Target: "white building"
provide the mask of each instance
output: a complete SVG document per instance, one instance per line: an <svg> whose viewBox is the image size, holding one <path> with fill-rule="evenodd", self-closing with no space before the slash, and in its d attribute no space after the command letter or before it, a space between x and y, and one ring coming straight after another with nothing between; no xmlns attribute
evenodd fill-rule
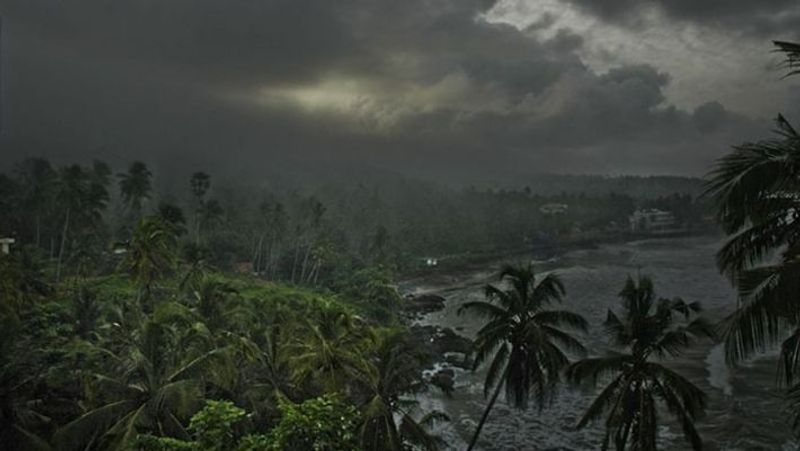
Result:
<svg viewBox="0 0 800 451"><path fill-rule="evenodd" d="M13 238L0 238L0 253L6 255L10 253L10 246L16 242Z"/></svg>
<svg viewBox="0 0 800 451"><path fill-rule="evenodd" d="M555 203L548 203L540 206L539 210L542 214L549 215L558 215L567 213L569 208L567 204Z"/></svg>
<svg viewBox="0 0 800 451"><path fill-rule="evenodd" d="M676 226L676 221L674 216L671 212L654 209L647 209L645 210L636 210L629 218L630 226L632 231L637 232L643 231L648 232L662 231L672 229Z"/></svg>

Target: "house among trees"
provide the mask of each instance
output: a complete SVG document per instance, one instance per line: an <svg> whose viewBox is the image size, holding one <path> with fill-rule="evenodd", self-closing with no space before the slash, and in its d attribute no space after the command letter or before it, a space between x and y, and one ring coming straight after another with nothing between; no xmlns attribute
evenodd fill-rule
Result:
<svg viewBox="0 0 800 451"><path fill-rule="evenodd" d="M672 212L655 209L641 209L635 211L629 218L631 231L636 232L654 232L670 230L676 228L676 219Z"/></svg>
<svg viewBox="0 0 800 451"><path fill-rule="evenodd" d="M569 208L567 204L559 203L549 203L541 206L539 209L540 212L545 215L557 215L566 214Z"/></svg>
<svg viewBox="0 0 800 451"><path fill-rule="evenodd" d="M8 255L10 252L10 246L15 243L15 239L11 238L0 238L0 254Z"/></svg>

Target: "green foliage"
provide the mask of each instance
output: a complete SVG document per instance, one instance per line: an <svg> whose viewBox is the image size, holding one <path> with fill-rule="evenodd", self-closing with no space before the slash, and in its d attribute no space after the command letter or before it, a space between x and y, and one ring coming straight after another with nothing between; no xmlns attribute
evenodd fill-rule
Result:
<svg viewBox="0 0 800 451"><path fill-rule="evenodd" d="M280 404L282 416L280 421L270 433L268 439L270 450L279 451L301 450L314 451L355 451L359 449L356 430L357 425L360 420L359 415L354 407L343 402L339 397L332 395L328 395L308 400L298 405L285 401Z"/></svg>
<svg viewBox="0 0 800 451"><path fill-rule="evenodd" d="M247 416L245 411L237 407L230 401L218 401L208 400L204 408L195 414L191 419L188 429L194 434L201 449L211 451L228 451L234 449L235 435L233 427Z"/></svg>
<svg viewBox="0 0 800 451"><path fill-rule="evenodd" d="M234 426L246 418L245 410L236 407L231 401L218 401L208 400L205 407L192 416L188 428L193 437L193 441L181 440L169 437L158 437L147 434L142 434L137 437L136 442L137 448L145 451L231 451L237 449L237 438L234 432Z"/></svg>
<svg viewBox="0 0 800 451"><path fill-rule="evenodd" d="M272 445L272 439L270 436L261 434L251 434L242 438L237 448L237 451L270 451L276 448Z"/></svg>
<svg viewBox="0 0 800 451"><path fill-rule="evenodd" d="M124 259L121 264L122 269L129 273L140 289L139 300L143 302L149 302L153 283L165 274L174 269L175 261L175 231L170 223L165 222L155 215L141 219L138 223L129 245Z"/></svg>
<svg viewBox="0 0 800 451"><path fill-rule="evenodd" d="M427 389L427 385L422 379L420 371L422 364L421 350L414 348L403 332L388 330L376 334L371 365L367 367L365 377L371 398L362 409L363 420L359 429L361 445L364 451L402 451L415 447L428 451L436 451L442 443L440 439L429 433L427 427L438 421L450 421L446 415L437 411L423 413L417 416L417 402L413 399L414 395Z"/></svg>
<svg viewBox="0 0 800 451"><path fill-rule="evenodd" d="M390 272L382 267L368 267L363 269L357 270L350 275L334 281L332 288L346 300L357 306L359 310L364 312L371 318L385 324L393 321L398 313L401 303L401 298L397 290L392 284Z"/></svg>
<svg viewBox="0 0 800 451"><path fill-rule="evenodd" d="M197 442L180 440L169 437L158 437L147 434L142 434L137 437L135 443L135 449L142 451L202 451L203 449Z"/></svg>

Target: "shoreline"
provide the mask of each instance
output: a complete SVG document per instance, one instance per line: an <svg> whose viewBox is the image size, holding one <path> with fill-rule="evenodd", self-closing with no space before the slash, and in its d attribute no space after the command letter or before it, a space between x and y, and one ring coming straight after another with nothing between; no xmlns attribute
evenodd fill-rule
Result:
<svg viewBox="0 0 800 451"><path fill-rule="evenodd" d="M719 341L700 343L680 359L670 362L669 366L680 371L704 390L709 395L709 404L706 417L697 424L710 450L732 450L739 449L737 445L752 446L784 446L791 441L779 416L774 415L780 408L777 388L767 382L774 377L774 362L770 355L759 356L739 367L731 368L724 363L724 352ZM472 259L469 263L427 271L399 282L405 293L416 295L438 295L450 299L450 293L467 290L491 281L496 269L492 263L510 259L507 254L501 257ZM439 312L423 312L407 319L404 324L410 328L416 324L450 329L462 337L469 338L470 334L450 323L440 321ZM595 248L608 244L656 240L663 238L722 238L719 234L705 233L678 237L648 236L597 243L593 246L580 246L562 247L558 256L562 257L572 251ZM759 399L759 405L754 410L759 418L756 424L741 422L741 397ZM716 322L725 316L734 305L718 305L708 305L704 312L710 320ZM681 449L682 441L668 438L666 450ZM431 370L447 368L446 356L442 355ZM463 440L463 424L452 429ZM766 430L782 431L772 438L764 434ZM733 424L748 433L740 434L731 429ZM543 262L545 266L558 265L558 261ZM517 256L527 254L526 250L513 254ZM455 385L460 385L457 371ZM669 423L671 433L677 430Z"/></svg>
<svg viewBox="0 0 800 451"><path fill-rule="evenodd" d="M638 233L628 233L592 239L582 239L545 246L528 246L520 248L506 249L498 249L447 255L438 259L443 263L436 266L428 267L419 267L397 272L395 284L399 288L424 279L433 279L450 278L468 273L484 270L489 267L512 261L515 257L530 256L537 260L546 261L554 259L575 251L596 249L604 245L635 242L645 240L656 240L682 238L725 237L720 231L706 229L695 231L682 231L671 233L646 234ZM405 296L409 294L424 294L420 292L414 293L405 293L401 291L401 295Z"/></svg>

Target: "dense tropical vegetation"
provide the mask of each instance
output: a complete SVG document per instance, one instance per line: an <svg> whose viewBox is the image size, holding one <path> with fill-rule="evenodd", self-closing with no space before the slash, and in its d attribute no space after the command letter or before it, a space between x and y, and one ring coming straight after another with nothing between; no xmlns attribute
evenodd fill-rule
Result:
<svg viewBox="0 0 800 451"><path fill-rule="evenodd" d="M31 159L20 165L18 178L4 198L13 214L5 217L14 228L18 244L10 255L0 254L0 381L0 441L6 449L237 449L402 450L413 444L432 451L439 443L429 427L447 417L415 408L412 395L428 388L421 372L428 358L414 351L399 320L400 298L384 266L350 256L350 263L331 268L320 248L325 239L324 208L317 200L303 199L309 213L291 224L298 233L291 243L278 241L274 228L260 263L263 271L227 265L211 242L223 230L211 228L221 213L207 197L211 178L199 172L189 182L197 213L189 220L180 206L163 202L153 207L152 173L139 161L119 176L119 214L109 211L113 198L109 166L96 161L89 169L74 165L55 171L45 160Z"/></svg>

